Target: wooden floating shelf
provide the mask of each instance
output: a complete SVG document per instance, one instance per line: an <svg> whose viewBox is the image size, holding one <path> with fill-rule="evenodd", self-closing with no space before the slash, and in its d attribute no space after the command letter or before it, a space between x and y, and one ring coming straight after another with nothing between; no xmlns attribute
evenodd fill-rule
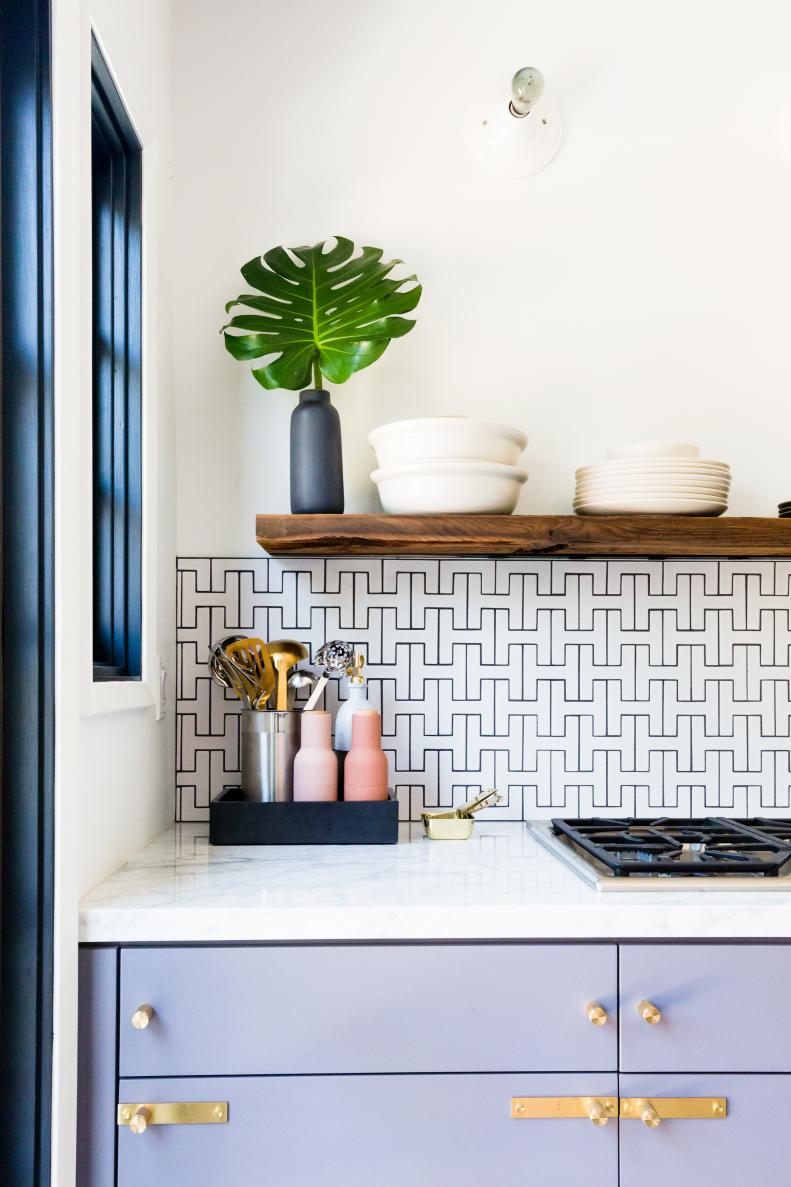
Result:
<svg viewBox="0 0 791 1187"><path fill-rule="evenodd" d="M625 515L607 517L463 515L408 516L352 515L258 515L257 520L257 541L270 556L411 555L590 557L697 557L702 558L791 557L791 519L722 517L629 516Z"/></svg>

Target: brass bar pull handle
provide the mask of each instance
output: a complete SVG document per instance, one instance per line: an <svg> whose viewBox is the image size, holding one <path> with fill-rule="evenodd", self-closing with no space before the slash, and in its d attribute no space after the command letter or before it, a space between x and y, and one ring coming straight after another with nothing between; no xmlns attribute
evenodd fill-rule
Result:
<svg viewBox="0 0 791 1187"><path fill-rule="evenodd" d="M534 1120L587 1119L599 1128L604 1126L610 1118L618 1117L618 1097L586 1097L512 1097L512 1119L525 1120Z"/></svg>
<svg viewBox="0 0 791 1187"><path fill-rule="evenodd" d="M586 1109L588 1117L594 1126L599 1127L603 1127L606 1125L610 1115L602 1101L596 1098L584 1098L584 1106Z"/></svg>
<svg viewBox="0 0 791 1187"><path fill-rule="evenodd" d="M661 1117L650 1100L644 1099L639 1099L636 1103L637 1111L641 1121L649 1128L657 1128L661 1122Z"/></svg>
<svg viewBox="0 0 791 1187"><path fill-rule="evenodd" d="M620 1102L620 1118L624 1120L640 1120L650 1128L656 1128L664 1120L689 1120L722 1119L727 1118L727 1098L689 1097L660 1097L658 1098L622 1098Z"/></svg>
<svg viewBox="0 0 791 1187"><path fill-rule="evenodd" d="M156 1011L150 1004L144 1004L139 1006L133 1014L131 1020L132 1027L138 1030L146 1029L154 1016Z"/></svg>
<svg viewBox="0 0 791 1187"><path fill-rule="evenodd" d="M593 1026L600 1027L605 1025L608 1020L608 1014L606 1009L600 1004L596 1002L590 1002L585 1006L588 1019Z"/></svg>
<svg viewBox="0 0 791 1187"><path fill-rule="evenodd" d="M228 1120L228 1101L190 1102L120 1103L117 1109L117 1125L129 1127L134 1134L142 1134L149 1125L226 1124Z"/></svg>
<svg viewBox="0 0 791 1187"><path fill-rule="evenodd" d="M148 1126L152 1118L152 1111L149 1107L141 1105L133 1111L129 1120L129 1127L132 1132L137 1135L144 1133Z"/></svg>
<svg viewBox="0 0 791 1187"><path fill-rule="evenodd" d="M661 1021L662 1015L661 1010L650 1001L643 999L637 1004L637 1011L642 1019L647 1023L651 1025L656 1025Z"/></svg>

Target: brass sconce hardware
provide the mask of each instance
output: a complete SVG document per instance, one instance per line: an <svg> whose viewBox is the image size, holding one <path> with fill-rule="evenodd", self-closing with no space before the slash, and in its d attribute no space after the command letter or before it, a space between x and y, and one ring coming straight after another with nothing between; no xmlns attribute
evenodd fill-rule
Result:
<svg viewBox="0 0 791 1187"><path fill-rule="evenodd" d="M616 1097L586 1097L512 1097L512 1119L534 1120L539 1119L587 1119L598 1127L604 1126L610 1118L615 1118L618 1114L618 1101Z"/></svg>
<svg viewBox="0 0 791 1187"><path fill-rule="evenodd" d="M134 1134L141 1134L150 1125L226 1124L228 1120L228 1102L224 1101L204 1102L119 1103L117 1111L117 1126L128 1126Z"/></svg>
<svg viewBox="0 0 791 1187"><path fill-rule="evenodd" d="M655 1128L664 1120L680 1119L685 1120L724 1119L727 1115L727 1098L683 1097L661 1097L657 1098L622 1098L620 1102L620 1118L624 1120L642 1120L644 1124L650 1128Z"/></svg>
<svg viewBox="0 0 791 1187"><path fill-rule="evenodd" d="M661 1010L650 1001L643 999L637 1004L637 1011L642 1019L647 1023L651 1025L656 1025L661 1021L662 1015Z"/></svg>
<svg viewBox="0 0 791 1187"><path fill-rule="evenodd" d="M139 1006L132 1016L131 1023L133 1027L138 1030L146 1029L155 1014L154 1008L148 1004L144 1004Z"/></svg>
<svg viewBox="0 0 791 1187"><path fill-rule="evenodd" d="M597 1002L590 1002L585 1006L588 1019L593 1026L600 1027L605 1025L608 1020L608 1014L606 1009Z"/></svg>

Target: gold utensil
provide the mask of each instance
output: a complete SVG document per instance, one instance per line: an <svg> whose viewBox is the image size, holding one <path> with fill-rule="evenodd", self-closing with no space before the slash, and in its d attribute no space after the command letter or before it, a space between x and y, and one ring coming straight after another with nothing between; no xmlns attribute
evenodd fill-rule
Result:
<svg viewBox="0 0 791 1187"><path fill-rule="evenodd" d="M226 647L226 654L242 668L259 687L259 693L255 698L252 707L257 710L265 708L275 688L276 676L269 648L264 641L256 637L249 637L235 641Z"/></svg>
<svg viewBox="0 0 791 1187"><path fill-rule="evenodd" d="M431 839L467 839L472 835L474 820L474 813L503 801L503 796L495 789L490 789L481 793L464 805L456 809L440 812L423 812L421 817L426 835Z"/></svg>
<svg viewBox="0 0 791 1187"><path fill-rule="evenodd" d="M277 692L276 707L278 711L285 711L288 706L288 672L297 664L308 657L308 649L301 643L294 640L278 640L268 643L268 649L277 673Z"/></svg>

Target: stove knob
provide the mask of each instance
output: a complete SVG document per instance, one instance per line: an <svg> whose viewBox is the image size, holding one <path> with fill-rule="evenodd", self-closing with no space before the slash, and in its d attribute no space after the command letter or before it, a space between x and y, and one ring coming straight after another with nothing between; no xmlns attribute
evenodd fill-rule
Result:
<svg viewBox="0 0 791 1187"><path fill-rule="evenodd" d="M605 1025L608 1020L608 1014L606 1009L597 1002L589 1002L586 1007L586 1011L588 1019L593 1026L600 1027Z"/></svg>
<svg viewBox="0 0 791 1187"><path fill-rule="evenodd" d="M642 1019L647 1023L651 1025L656 1025L661 1021L662 1015L660 1009L648 1000L642 999L637 1006L637 1011Z"/></svg>

